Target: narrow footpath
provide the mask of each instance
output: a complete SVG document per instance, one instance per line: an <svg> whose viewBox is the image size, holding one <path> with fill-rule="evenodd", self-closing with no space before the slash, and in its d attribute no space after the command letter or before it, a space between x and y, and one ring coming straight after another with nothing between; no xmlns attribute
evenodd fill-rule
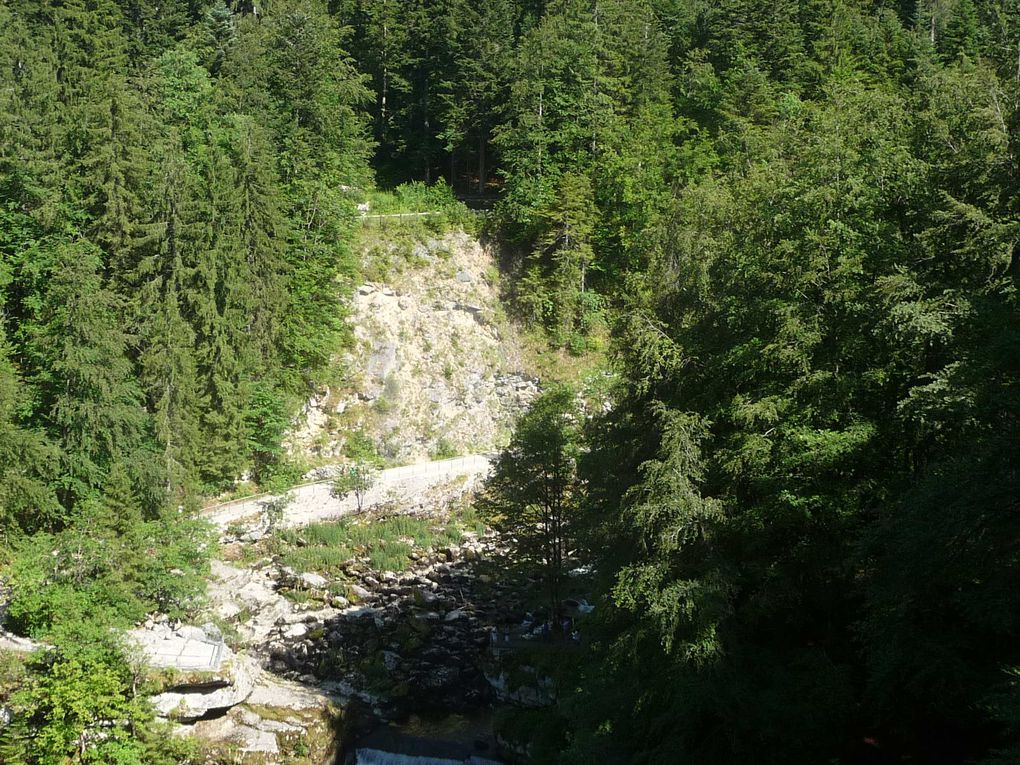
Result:
<svg viewBox="0 0 1020 765"><path fill-rule="evenodd" d="M467 478L472 485L489 474L492 464L488 455L473 455L451 459L435 461L381 470L375 484L367 493L363 503L364 510L386 502L406 503L427 490L458 478ZM334 519L356 512L358 508L355 496L335 497L331 495L331 478L295 487L289 491L294 500L286 507L279 525L284 528L292 528ZM202 515L222 531L230 525L263 513L266 505L281 495L260 495L205 508Z"/></svg>

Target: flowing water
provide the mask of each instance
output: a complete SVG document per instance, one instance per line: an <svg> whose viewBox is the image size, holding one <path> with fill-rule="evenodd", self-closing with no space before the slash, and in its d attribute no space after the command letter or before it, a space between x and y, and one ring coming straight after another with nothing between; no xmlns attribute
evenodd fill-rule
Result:
<svg viewBox="0 0 1020 765"><path fill-rule="evenodd" d="M500 765L499 761L495 761L472 756L465 760L428 757L402 754L370 749L358 749L356 755L355 765Z"/></svg>
<svg viewBox="0 0 1020 765"><path fill-rule="evenodd" d="M359 742L354 757L354 765L500 765L501 761L495 758L495 742L492 731L492 714L484 711L473 715L448 715L431 719L413 716L406 723L378 728Z"/></svg>

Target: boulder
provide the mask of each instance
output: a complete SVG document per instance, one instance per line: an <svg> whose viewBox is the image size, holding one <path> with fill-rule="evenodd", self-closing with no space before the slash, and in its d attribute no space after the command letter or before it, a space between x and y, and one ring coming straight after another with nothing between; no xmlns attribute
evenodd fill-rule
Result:
<svg viewBox="0 0 1020 765"><path fill-rule="evenodd" d="M225 716L217 719L200 721L184 730L184 732L189 732L199 739L210 743L225 744L235 747L240 754L256 753L263 755L279 755L280 751L275 732L258 729L245 720L240 720L233 716Z"/></svg>
<svg viewBox="0 0 1020 765"><path fill-rule="evenodd" d="M299 582L306 587L313 589L325 589L328 585L328 580L324 577L315 573L308 572L300 574Z"/></svg>
<svg viewBox="0 0 1020 765"><path fill-rule="evenodd" d="M357 584L352 584L349 588L351 593L359 600L364 600L372 596L372 592L364 587Z"/></svg>
<svg viewBox="0 0 1020 765"><path fill-rule="evenodd" d="M152 698L152 703L159 714L165 717L171 717L184 722L197 720L212 712L231 708L245 701L251 692L261 671L255 660L249 657L235 655L225 646L220 672L196 674Z"/></svg>
<svg viewBox="0 0 1020 765"><path fill-rule="evenodd" d="M20 637L4 631L0 630L0 650L3 650L22 653L29 653L35 651L42 645L28 638Z"/></svg>

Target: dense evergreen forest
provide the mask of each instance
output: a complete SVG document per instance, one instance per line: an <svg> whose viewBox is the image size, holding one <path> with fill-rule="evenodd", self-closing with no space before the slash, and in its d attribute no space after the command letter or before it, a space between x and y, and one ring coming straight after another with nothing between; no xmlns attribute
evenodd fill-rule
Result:
<svg viewBox="0 0 1020 765"><path fill-rule="evenodd" d="M576 664L561 682L556 710L532 720L536 761L584 763L1020 762L1020 258L1020 2L1012 0L302 0L5 0L0 7L0 549L9 594L5 626L56 646L24 669L11 703L24 713L0 731L0 759L12 763L188 763L187 745L160 735L108 630L157 609L183 614L200 592L210 538L192 511L244 473L266 487L294 482L280 440L308 386L345 341L345 296L358 274L350 246L357 205L373 184L444 183L471 201L494 202L488 234L505 249L509 299L519 320L544 327L549 343L579 354L607 342L614 364L613 406L586 419L569 501L573 548L598 572L598 608ZM131 721L86 746L80 735L95 716Z"/></svg>

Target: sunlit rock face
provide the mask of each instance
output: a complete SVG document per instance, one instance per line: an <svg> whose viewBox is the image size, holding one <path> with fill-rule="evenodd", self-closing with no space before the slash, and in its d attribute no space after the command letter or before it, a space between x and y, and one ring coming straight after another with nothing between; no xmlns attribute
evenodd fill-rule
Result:
<svg viewBox="0 0 1020 765"><path fill-rule="evenodd" d="M539 383L527 370L524 350L513 325L506 320L501 306L496 255L472 236L459 231L409 244L395 234L373 233L362 245L366 272L371 280L355 291L350 321L355 339L354 349L338 362L345 373L344 384L322 387L308 401L287 442L291 451L313 459L333 459L347 452L345 440L353 430L364 434L383 457L400 462L418 461L447 453L482 453L503 445L517 416L538 393Z"/></svg>

